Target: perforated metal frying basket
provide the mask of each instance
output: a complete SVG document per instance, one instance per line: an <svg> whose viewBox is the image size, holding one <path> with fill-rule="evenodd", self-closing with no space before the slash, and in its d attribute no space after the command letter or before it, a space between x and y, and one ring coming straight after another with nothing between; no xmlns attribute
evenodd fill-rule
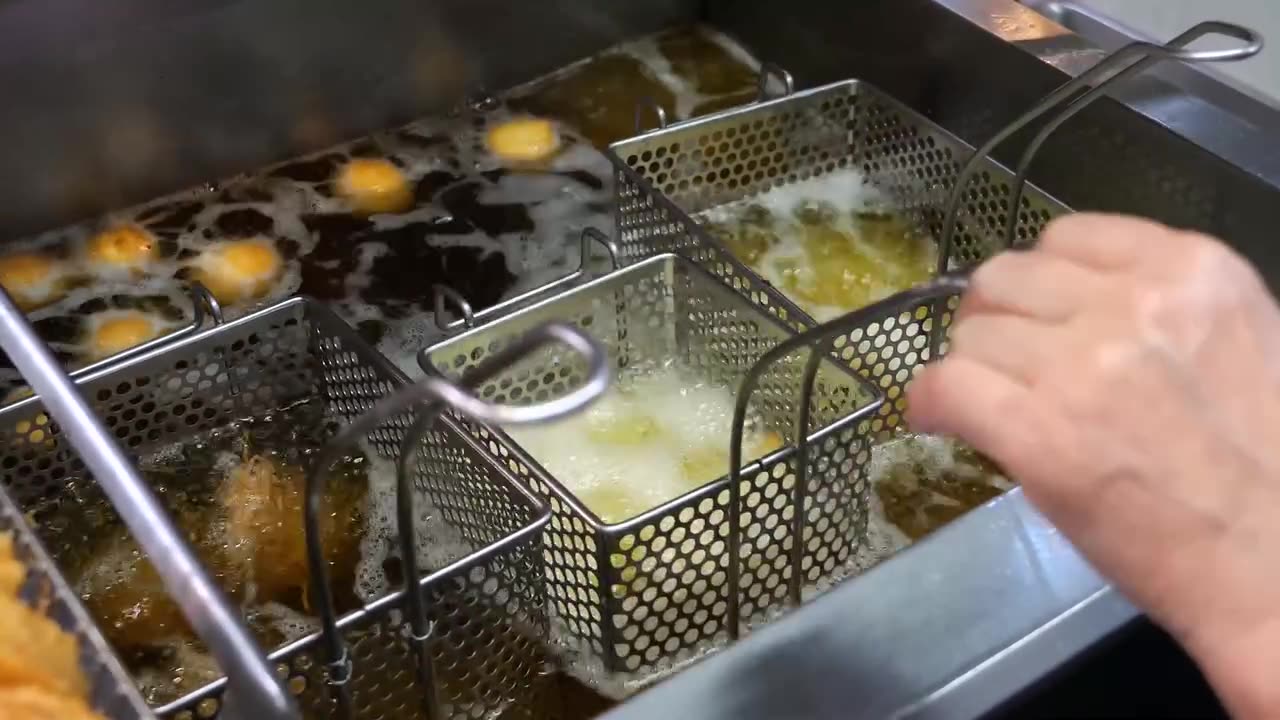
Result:
<svg viewBox="0 0 1280 720"><path fill-rule="evenodd" d="M607 525L503 430L467 422L466 427L552 507L553 518L543 537L548 592L558 632L580 651L600 659L606 669L640 683L728 637L729 487L724 477L627 521ZM540 323L554 319L576 325L607 347L612 366L622 382L652 365L672 360L712 383L733 388L761 354L792 334L787 327L684 258L669 254L643 261L427 348L419 356L425 371L456 376ZM837 571L859 544L867 517L867 489L860 470L867 457L867 439L858 429L877 394L845 367L824 358L818 375L809 436L823 457L811 456L801 572L809 582L819 582ZM789 494L796 482L796 451L789 446L747 466L742 476L741 617L756 620L784 604L791 572L789 522L796 513ZM481 398L517 403L555 397L583 371L550 354L480 387ZM782 362L764 376L755 408L767 426L790 439L802 362Z"/></svg>
<svg viewBox="0 0 1280 720"><path fill-rule="evenodd" d="M32 607L43 610L44 614L77 639L81 654L81 668L89 685L89 706L108 720L144 720L153 716L89 615L27 525L21 514L5 492L0 489L0 533L11 534L16 555L26 568L27 575L20 589L20 598Z"/></svg>
<svg viewBox="0 0 1280 720"><path fill-rule="evenodd" d="M612 145L608 153L615 167L619 256L628 263L670 251L686 256L766 310L798 329L815 325L814 319L737 258L694 219L704 212L835 171L854 168L888 198L892 209L936 239L943 230L949 192L973 148L906 106L863 81L849 80L766 100L662 128ZM881 408L877 432L899 425L904 404L901 394L910 375L899 370L928 360L928 347L917 347L904 332L931 324L929 307L921 317L872 324L841 340L835 350L891 397ZM966 267L1004 246L1003 231L1014 174L985 157L964 190L948 264ZM1035 237L1047 221L1069 209L1035 187L1028 187L1019 205L1015 234L1023 242Z"/></svg>
<svg viewBox="0 0 1280 720"><path fill-rule="evenodd" d="M505 709L530 713L544 666L537 641L546 631L539 532L551 516L545 505L517 484L484 448L443 417L420 446L413 482L419 509L444 518L465 545L465 555L430 570L420 584L434 623L433 652L444 717L479 718ZM256 417L308 398L322 402L325 421L347 422L407 380L325 307L304 299L292 299L80 378L79 388L134 459L246 417ZM50 423L37 397L0 411L0 444L17 449L4 460L11 492L21 508L32 513L52 556L58 560L89 540L76 518L95 514L112 518L115 514L55 423ZM406 597L403 591L391 593L345 616L338 625L349 651L352 674L347 684L359 718L421 717L421 690L414 684L413 655L397 617ZM329 717L331 708L320 635L315 633L269 653L278 673L310 716ZM223 678L156 710L158 716L185 719L217 717L226 683ZM369 445L381 456L394 460L412 415L407 412L368 434ZM180 478L153 488L165 499L182 490Z"/></svg>

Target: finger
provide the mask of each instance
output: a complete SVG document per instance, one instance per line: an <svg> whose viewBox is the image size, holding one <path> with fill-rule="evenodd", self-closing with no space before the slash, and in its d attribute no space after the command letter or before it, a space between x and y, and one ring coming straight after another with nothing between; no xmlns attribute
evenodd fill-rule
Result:
<svg viewBox="0 0 1280 720"><path fill-rule="evenodd" d="M1158 251L1158 244L1162 242L1177 242L1180 233L1154 221L1130 216L1095 213L1080 213L1057 218L1045 228L1035 247L1046 253L1101 271L1115 271L1130 268L1142 259L1145 254Z"/></svg>
<svg viewBox="0 0 1280 720"><path fill-rule="evenodd" d="M980 313L965 317L953 324L949 334L950 348L952 352L977 361L998 371L1027 386L1032 386L1056 352L1058 331L1054 327L1026 317L1015 315Z"/></svg>
<svg viewBox="0 0 1280 720"><path fill-rule="evenodd" d="M957 311L957 320L974 313L991 312L1021 315L1049 322L1064 322L1073 316L1096 295L1104 280L1095 270L1065 259L1037 251L1011 251L996 256L976 269L970 281L970 287Z"/></svg>
<svg viewBox="0 0 1280 720"><path fill-rule="evenodd" d="M913 431L945 434L957 437L991 457L1016 480L1033 476L1043 459L1040 447L1043 438L1052 438L1060 423L1036 399L1025 385L976 360L957 354L924 368L908 388L908 422Z"/></svg>

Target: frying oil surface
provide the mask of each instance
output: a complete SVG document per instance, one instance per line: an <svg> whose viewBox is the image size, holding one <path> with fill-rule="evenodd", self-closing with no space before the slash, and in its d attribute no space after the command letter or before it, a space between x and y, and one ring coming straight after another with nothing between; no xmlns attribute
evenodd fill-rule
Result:
<svg viewBox="0 0 1280 720"><path fill-rule="evenodd" d="M622 45L520 88L499 101L420 121L219 183L173 195L85 223L10 243L0 262L1 281L67 366L78 367L137 342L182 328L193 316L182 283L199 279L219 297L230 318L298 293L326 302L404 370L416 373L415 353L435 338L429 287L444 281L481 309L576 268L577 240L582 228L611 226L612 169L600 148L635 133L635 104L652 97L676 120L753 100L757 63L739 47L713 32L674 31ZM142 467L221 584L239 604L267 648L314 631L296 527L300 472L322 440L320 419L289 416L288 422L247 422L145 459ZM621 384L590 413L551 428L518 430L516 438L607 523L633 516L725 474L732 396L728 389L702 384L679 367L661 367ZM850 171L770 193L703 218L750 264L820 320L921 280L933 267L932 243L883 210L883 199ZM160 588L154 569L114 520L98 512L73 522L55 514L41 522L66 536L61 560L152 701L171 700L220 674ZM344 609L378 597L402 583L395 570L394 469L367 450L347 457L328 502L335 590ZM982 491L957 490L926 472L909 478L888 461L878 477L871 537L859 567L873 564ZM471 549L420 503L418 550L426 567L440 567ZM746 458L775 450L781 440L753 425ZM16 373L0 368L0 391L19 390ZM876 452L891 458L911 443ZM304 405L286 412L315 413ZM532 115L546 122L521 125Z"/></svg>
<svg viewBox="0 0 1280 720"><path fill-rule="evenodd" d="M143 311L158 316L157 335L173 331L191 321L190 301L179 286L197 279L211 288L232 317L295 293L328 302L405 370L414 370L413 354L434 335L429 288L438 281L452 285L476 307L485 307L574 269L578 235L586 226L609 227L612 171L599 147L633 133L635 103L643 96L657 97L674 119L707 110L707 104L744 102L755 92L754 66L748 54L721 36L704 30L680 30L622 45L514 91L499 101L464 108L447 117L429 118L243 176L169 196L89 222L8 243L9 253L0 258L0 282L18 299L67 365L74 368L103 357L93 349L93 313L150 298L157 301ZM537 129L538 148L491 147L491 139L509 137ZM21 382L14 371L0 369L0 392ZM537 115L541 124L510 124Z"/></svg>
<svg viewBox="0 0 1280 720"><path fill-rule="evenodd" d="M731 388L708 383L689 370L672 363L637 369L615 384L586 411L551 425L509 428L507 432L604 523L619 523L724 476L729 470L728 448L735 401ZM782 448L782 438L775 432L761 428L759 422L750 422L744 441L744 463Z"/></svg>
<svg viewBox="0 0 1280 720"><path fill-rule="evenodd" d="M702 213L700 219L737 256L819 322L832 319L928 279L936 268L937 253L934 241L888 209L888 201L855 169L844 169L804 181L781 186L759 196Z"/></svg>
<svg viewBox="0 0 1280 720"><path fill-rule="evenodd" d="M308 403L219 429L191 443L168 447L142 460L141 468L150 485L156 488L204 564L222 588L241 607L262 645L270 648L314 630L302 521L303 472L329 432L318 404ZM90 612L136 676L150 702L170 701L220 676L160 581L159 575L130 534L111 513L89 512L77 517L54 518L44 523L49 530L67 532L62 562ZM355 606L354 571L366 523L365 499L369 483L369 461L359 452L342 459L329 478L329 491L320 521L322 539L339 604L346 610Z"/></svg>

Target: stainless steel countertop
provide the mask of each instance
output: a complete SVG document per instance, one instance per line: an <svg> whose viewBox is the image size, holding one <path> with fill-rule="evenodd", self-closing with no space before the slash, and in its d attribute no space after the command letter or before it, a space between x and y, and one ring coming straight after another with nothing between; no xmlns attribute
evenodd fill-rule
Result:
<svg viewBox="0 0 1280 720"><path fill-rule="evenodd" d="M967 718L984 714L1138 615L1135 609L1106 584L1059 533L1016 490L968 514L915 546L702 664L641 695L606 716L610 720L626 720L664 716L698 718Z"/></svg>
<svg viewBox="0 0 1280 720"><path fill-rule="evenodd" d="M1221 68L1208 64L1196 67L1166 62L1109 92L1115 98L1153 121L1227 161L1276 185L1280 185L1280 107L1276 100L1225 78ZM1033 54L1068 75L1076 76L1096 64L1105 54L1135 40L1163 42L1171 38L1146 37L1080 3L1049 0L933 0L990 33ZM1200 20L1218 19L1214 7L1206 7ZM1259 55L1260 61L1272 62L1274 47Z"/></svg>

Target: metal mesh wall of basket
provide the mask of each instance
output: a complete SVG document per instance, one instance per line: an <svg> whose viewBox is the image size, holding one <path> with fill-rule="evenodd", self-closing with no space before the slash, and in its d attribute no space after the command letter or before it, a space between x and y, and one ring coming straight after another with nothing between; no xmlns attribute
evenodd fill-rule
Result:
<svg viewBox="0 0 1280 720"><path fill-rule="evenodd" d="M11 535L16 558L25 566L26 576L19 590L21 599L30 606L39 609L78 641L81 654L81 668L89 685L89 705L107 720L144 720L153 716L104 638L52 561L31 532L21 514L5 492L0 491L0 532Z"/></svg>
<svg viewBox="0 0 1280 720"><path fill-rule="evenodd" d="M814 325L814 320L734 256L720 241L700 229L693 215L839 170L854 168L889 198L893 210L937 239L943 228L948 197L964 164L974 153L973 148L903 104L863 81L848 80L717 113L615 143L608 152L615 166L618 244L625 263L672 251L690 258L760 305L797 328ZM890 396L877 423L879 431L897 427L905 404L901 394L915 367L929 358L930 348L919 339L932 326L930 304L884 318L836 339L834 350ZM1003 247L1013 173L986 157L964 188L948 264L966 267ZM1016 238L1025 242L1035 237L1049 219L1069 209L1033 186L1027 186L1017 209Z"/></svg>
<svg viewBox="0 0 1280 720"><path fill-rule="evenodd" d="M607 669L642 678L689 657L706 644L726 637L729 504L728 481L724 477L623 523L605 524L502 430L469 423L468 428L552 506L553 517L543 539L550 602L560 627L582 650L602 659ZM428 348L419 357L425 370L455 377L537 324L554 319L579 326L607 347L612 364L622 381L656 362L675 361L710 381L734 388L760 355L792 332L683 257L665 254L631 266ZM815 582L836 570L855 550L866 521L867 488L859 471L868 454L865 414L875 392L840 364L824 360L818 376L810 436L822 452L810 454L802 574ZM796 452L789 446L749 466L742 476L741 617L749 620L784 604L791 572L788 521L795 516L789 493L796 483ZM583 370L548 356L480 387L480 397L512 403L537 402L564 392ZM756 409L769 427L791 438L801 363L783 361L764 376Z"/></svg>
<svg viewBox="0 0 1280 720"><path fill-rule="evenodd" d="M254 417L309 398L321 401L326 420L346 422L406 381L403 375L325 307L303 299L292 299L80 379L79 386L101 419L136 459L155 448L174 445L240 418ZM420 446L414 482L419 508L436 507L472 552L431 574L422 584L436 625L433 646L441 706L446 716L476 718L530 702L543 667L537 639L546 631L539 532L549 519L549 509L515 483L481 446L443 417ZM32 514L52 556L59 560L87 541L76 518L115 513L36 397L0 411L0 441L13 450L2 460L10 491L21 508ZM403 592L395 592L345 616L340 623L354 672L349 684L359 718L419 718L420 692L413 681L413 654L393 613L403 604ZM327 717L330 703L318 634L276 649L270 656L283 680L311 716ZM155 710L160 716L186 719L217 717L225 678ZM405 415L381 426L367 438L378 454L394 460L411 417ZM164 500L183 489L173 481L156 489Z"/></svg>

